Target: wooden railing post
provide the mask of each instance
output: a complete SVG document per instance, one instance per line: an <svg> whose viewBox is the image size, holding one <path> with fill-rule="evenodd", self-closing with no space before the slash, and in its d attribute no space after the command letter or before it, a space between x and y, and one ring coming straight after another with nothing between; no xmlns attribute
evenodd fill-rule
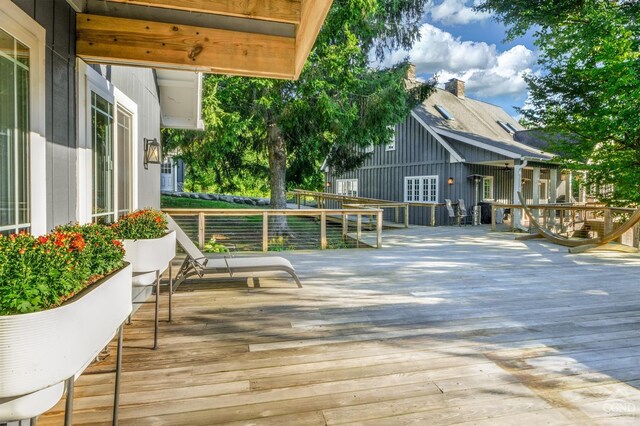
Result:
<svg viewBox="0 0 640 426"><path fill-rule="evenodd" d="M399 207L396 206L395 209L395 222L396 224L399 223Z"/></svg>
<svg viewBox="0 0 640 426"><path fill-rule="evenodd" d="M376 233L376 245L378 249L382 248L382 241L383 219L383 211L381 210L377 212Z"/></svg>
<svg viewBox="0 0 640 426"><path fill-rule="evenodd" d="M436 226L436 219L435 212L436 208L435 204L434 204L430 206L430 218L431 226L434 227Z"/></svg>
<svg viewBox="0 0 640 426"><path fill-rule="evenodd" d="M605 235L612 232L613 230L613 219L612 214L610 209L605 209L604 212L604 229L603 231Z"/></svg>
<svg viewBox="0 0 640 426"><path fill-rule="evenodd" d="M205 241L205 216L204 212L200 212L198 215L198 237L200 251L204 249Z"/></svg>
<svg viewBox="0 0 640 426"><path fill-rule="evenodd" d="M409 205L407 204L405 204L404 213L404 227L407 228L409 227Z"/></svg>
<svg viewBox="0 0 640 426"><path fill-rule="evenodd" d="M296 200L297 208L300 209L301 207L300 199L301 197L299 193L296 193Z"/></svg>
<svg viewBox="0 0 640 426"><path fill-rule="evenodd" d="M360 243L362 231L362 217L360 213L357 213L357 225L356 234L357 246L358 248Z"/></svg>
<svg viewBox="0 0 640 426"><path fill-rule="evenodd" d="M269 215L267 211L266 211L264 212L263 213L263 222L262 243L262 251L267 253L268 249L268 244L269 234L268 227Z"/></svg>
<svg viewBox="0 0 640 426"><path fill-rule="evenodd" d="M640 248L640 223L638 224L636 224L633 228L633 244L632 242L633 247L638 248Z"/></svg>
<svg viewBox="0 0 640 426"><path fill-rule="evenodd" d="M348 234L348 214L343 212L342 215L342 236L345 240Z"/></svg>
<svg viewBox="0 0 640 426"><path fill-rule="evenodd" d="M496 231L497 230L496 221L496 211L497 207L493 204L491 206L491 229L492 231Z"/></svg>
<svg viewBox="0 0 640 426"><path fill-rule="evenodd" d="M321 215L321 237L320 235L321 243L321 249L324 250L327 248L327 244L326 225L326 212L322 210Z"/></svg>

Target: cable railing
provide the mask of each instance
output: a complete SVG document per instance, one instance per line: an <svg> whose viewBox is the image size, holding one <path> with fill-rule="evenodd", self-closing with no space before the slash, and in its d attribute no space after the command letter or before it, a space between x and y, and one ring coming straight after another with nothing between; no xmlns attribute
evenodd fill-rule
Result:
<svg viewBox="0 0 640 426"><path fill-rule="evenodd" d="M382 209L368 208L321 209L162 209L164 212L172 216L190 238L205 252L234 251L256 251L319 250L345 248L382 248Z"/></svg>
<svg viewBox="0 0 640 426"><path fill-rule="evenodd" d="M341 208L352 207L358 207L363 208L368 207L377 208L383 210L383 219L386 221L385 226L390 226L394 224L405 226L405 228L409 226L409 207L425 207L429 210L430 226L436 226L436 207L445 205L440 203L404 202L399 202L369 198L303 190L295 189L289 192L290 195L299 209L304 206L313 206L321 209L328 206Z"/></svg>

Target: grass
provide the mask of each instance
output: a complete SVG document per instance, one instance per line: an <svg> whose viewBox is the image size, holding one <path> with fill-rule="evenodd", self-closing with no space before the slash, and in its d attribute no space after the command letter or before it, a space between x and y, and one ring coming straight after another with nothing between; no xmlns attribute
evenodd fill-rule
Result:
<svg viewBox="0 0 640 426"><path fill-rule="evenodd" d="M217 201L168 196L162 195L161 198L161 208L182 208L205 209L252 209L259 208L261 207L242 204L230 203L222 201Z"/></svg>

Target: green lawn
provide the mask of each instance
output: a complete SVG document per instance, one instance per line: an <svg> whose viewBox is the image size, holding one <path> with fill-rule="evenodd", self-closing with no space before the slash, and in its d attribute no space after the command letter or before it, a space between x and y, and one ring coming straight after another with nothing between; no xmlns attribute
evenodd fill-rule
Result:
<svg viewBox="0 0 640 426"><path fill-rule="evenodd" d="M242 209L259 208L261 207L242 204L231 203L220 201L214 201L188 198L176 197L161 195L161 208L186 208L217 209Z"/></svg>

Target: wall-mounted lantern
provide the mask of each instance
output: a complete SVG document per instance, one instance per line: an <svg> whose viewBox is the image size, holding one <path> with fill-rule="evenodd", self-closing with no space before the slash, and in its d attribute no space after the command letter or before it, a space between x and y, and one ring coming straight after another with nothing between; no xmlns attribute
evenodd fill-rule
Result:
<svg viewBox="0 0 640 426"><path fill-rule="evenodd" d="M144 138L144 168L148 170L148 164L161 164L161 147L159 142L155 139L150 139Z"/></svg>
<svg viewBox="0 0 640 426"><path fill-rule="evenodd" d="M455 182L453 177L449 177L447 181L448 185L453 185L454 183Z"/></svg>
<svg viewBox="0 0 640 426"><path fill-rule="evenodd" d="M330 188L332 185L330 181L327 181L325 185L327 187L325 188Z"/></svg>

